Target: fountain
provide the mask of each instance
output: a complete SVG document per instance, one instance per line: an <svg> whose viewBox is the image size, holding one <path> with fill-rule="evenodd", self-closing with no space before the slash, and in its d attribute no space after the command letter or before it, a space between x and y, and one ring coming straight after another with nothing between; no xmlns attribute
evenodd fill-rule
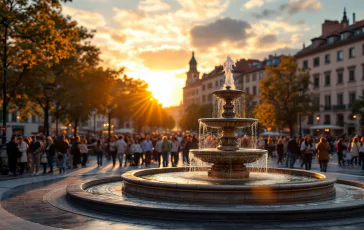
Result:
<svg viewBox="0 0 364 230"><path fill-rule="evenodd" d="M265 168L263 173L259 168L246 166L247 164L258 161L266 155L266 151L259 149L239 148L234 134L237 128L251 126L258 119L248 118L236 118L233 102L245 93L235 88L232 73L233 61L229 58L224 64L226 78L224 88L213 93L216 97L221 99L225 102L221 116L217 118L202 118L198 121L205 126L220 129L222 134L217 148L204 148L191 150L191 154L205 162L214 164L212 166L196 167L154 168L129 171L125 173L120 177L111 177L81 182L69 185L67 189L68 199L78 204L100 211L122 214L160 218L211 220L282 220L336 218L343 217L343 213L350 216L360 214L364 211L364 190L362 185L347 181L336 181L336 177L332 175L300 170L275 168Z"/></svg>
<svg viewBox="0 0 364 230"><path fill-rule="evenodd" d="M257 122L257 119L249 118L236 118L234 108L233 102L244 94L243 91L235 89L233 74L233 69L234 63L230 57L228 57L224 64L225 80L225 89L214 91L213 95L222 100L226 103L223 105L222 118L202 118L198 121L208 127L219 129L223 132L217 149L195 149L189 150L193 155L205 162L212 163L214 164L208 172L209 177L227 179L245 179L249 177L249 172L244 163L251 163L260 159L268 151L257 149L239 149L235 136L235 129L249 127L254 123Z"/></svg>

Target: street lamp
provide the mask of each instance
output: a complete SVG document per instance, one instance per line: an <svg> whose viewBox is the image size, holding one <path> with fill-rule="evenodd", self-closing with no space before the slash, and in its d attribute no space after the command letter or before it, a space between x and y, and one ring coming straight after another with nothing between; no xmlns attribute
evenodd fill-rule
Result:
<svg viewBox="0 0 364 230"><path fill-rule="evenodd" d="M44 97L45 101L44 114L44 132L45 136L49 136L49 112L50 102L52 98L53 94L54 85L52 84L45 84L44 87Z"/></svg>
<svg viewBox="0 0 364 230"><path fill-rule="evenodd" d="M95 136L96 134L96 119L97 109L94 109L92 112L93 117L94 121L93 127L94 125L93 130Z"/></svg>
<svg viewBox="0 0 364 230"><path fill-rule="evenodd" d="M111 122L111 113L112 109L111 108L107 108L106 111L106 112L108 115L108 121L107 128L108 126L108 131L109 143L111 140L111 124L110 126Z"/></svg>
<svg viewBox="0 0 364 230"><path fill-rule="evenodd" d="M303 102L303 94L304 90L303 88L299 88L300 106L301 104L300 108L301 110L299 113L299 136L301 140L302 137L302 118Z"/></svg>

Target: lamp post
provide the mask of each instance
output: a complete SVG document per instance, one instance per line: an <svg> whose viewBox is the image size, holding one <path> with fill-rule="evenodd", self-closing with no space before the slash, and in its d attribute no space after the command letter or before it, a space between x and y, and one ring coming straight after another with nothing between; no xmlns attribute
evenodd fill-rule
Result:
<svg viewBox="0 0 364 230"><path fill-rule="evenodd" d="M107 108L106 111L106 112L108 115L108 133L109 143L111 140L111 110L112 110L111 108Z"/></svg>
<svg viewBox="0 0 364 230"><path fill-rule="evenodd" d="M299 88L300 105L300 109L301 111L299 113L299 136L301 140L302 136L302 112L303 108L302 104L303 105L302 101L303 93L304 89L303 88Z"/></svg>
<svg viewBox="0 0 364 230"><path fill-rule="evenodd" d="M97 109L95 109L92 111L93 119L93 130L95 136L96 134L96 119Z"/></svg>
<svg viewBox="0 0 364 230"><path fill-rule="evenodd" d="M54 87L53 84L45 84L44 87L45 106L44 109L44 132L45 136L49 136L49 114L50 100L52 99L53 91Z"/></svg>

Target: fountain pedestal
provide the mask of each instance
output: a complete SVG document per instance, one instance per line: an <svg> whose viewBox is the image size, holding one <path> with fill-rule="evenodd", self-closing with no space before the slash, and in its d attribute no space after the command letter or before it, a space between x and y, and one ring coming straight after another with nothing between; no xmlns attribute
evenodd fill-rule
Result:
<svg viewBox="0 0 364 230"><path fill-rule="evenodd" d="M221 164L214 164L208 172L208 176L212 178L222 178L227 179L225 178L234 179L244 179L249 178L250 173L247 168L244 164L235 164L231 165Z"/></svg>

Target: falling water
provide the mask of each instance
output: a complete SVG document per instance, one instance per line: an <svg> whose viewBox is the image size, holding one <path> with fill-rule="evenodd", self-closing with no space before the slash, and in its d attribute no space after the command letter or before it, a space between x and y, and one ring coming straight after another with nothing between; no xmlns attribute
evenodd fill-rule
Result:
<svg viewBox="0 0 364 230"><path fill-rule="evenodd" d="M235 89L235 87L233 75L233 68L235 65L234 61L228 56L226 61L225 61L223 65L225 76L225 83L223 88L230 87L230 89Z"/></svg>

